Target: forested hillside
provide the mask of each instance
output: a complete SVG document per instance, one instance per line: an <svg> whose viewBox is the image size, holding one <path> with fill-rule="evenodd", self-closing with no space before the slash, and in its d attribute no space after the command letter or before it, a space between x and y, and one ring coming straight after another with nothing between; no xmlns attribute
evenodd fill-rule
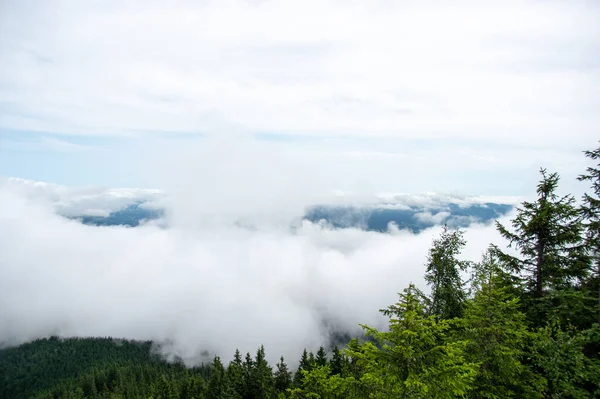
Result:
<svg viewBox="0 0 600 399"><path fill-rule="evenodd" d="M282 359L274 365L268 363L262 345L253 355L236 352L231 359L214 358L211 364L191 369L179 363L168 363L153 354L151 343L120 341L109 339L45 339L0 351L0 398L244 398L600 398L600 148L585 153L591 165L578 179L590 184L590 189L581 200L560 193L559 175L542 169L535 201L520 204L510 225L497 224L498 232L510 242L510 249L492 243L482 259L466 261L459 256L466 244L462 231L445 228L433 242L423 269L431 293L427 295L414 286L400 287L399 301L380 311L389 318L389 328L383 332L364 324L365 337L350 340L344 348L321 348L315 353L306 350L296 359Z"/></svg>

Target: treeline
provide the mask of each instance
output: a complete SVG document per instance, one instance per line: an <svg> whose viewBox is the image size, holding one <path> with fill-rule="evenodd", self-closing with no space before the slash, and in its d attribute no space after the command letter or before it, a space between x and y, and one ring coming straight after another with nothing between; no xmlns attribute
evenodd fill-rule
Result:
<svg viewBox="0 0 600 399"><path fill-rule="evenodd" d="M124 342L118 346L109 340L42 340L0 352L0 396L10 398L32 397L43 398L226 398L239 399L262 398L491 398L600 398L600 152L599 148L584 154L594 163L578 179L591 184L591 189L578 204L572 195L558 195L559 175L542 169L535 202L522 202L509 226L497 225L498 232L510 242L508 249L492 244L478 262L462 260L461 253L466 244L462 231L446 229L434 240L425 265L425 279L431 291L428 296L411 284L400 293L398 302L380 311L389 318L388 328L383 332L364 324L365 339L353 339L343 348L333 348L328 354L323 347L315 354L305 350L298 363L289 368L283 357L274 367L268 363L262 345L255 355L236 353L227 365L217 356L210 365L190 369L177 362L170 364L152 355L149 344Z"/></svg>

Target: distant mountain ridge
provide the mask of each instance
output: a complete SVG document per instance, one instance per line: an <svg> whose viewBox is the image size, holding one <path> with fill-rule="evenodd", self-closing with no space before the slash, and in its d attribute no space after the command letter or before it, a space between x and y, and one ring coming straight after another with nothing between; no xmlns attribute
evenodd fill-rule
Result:
<svg viewBox="0 0 600 399"><path fill-rule="evenodd" d="M407 229L417 233L424 229L437 225L446 224L451 227L467 227L473 223L485 223L507 214L513 209L513 205L492 203L474 204L464 206L454 203L448 203L445 207L427 208L414 206L408 209L395 209L375 207L360 208L362 207L320 206L310 209L305 216L305 219L315 222L323 221L336 228L359 228L369 231L387 232L391 223L395 225L400 229Z"/></svg>
<svg viewBox="0 0 600 399"><path fill-rule="evenodd" d="M451 227L467 227L474 223L487 223L510 212L518 201L516 197L453 196L433 193L415 194L383 194L359 198L352 194L338 193L331 203L317 204L307 208L302 218L315 223L321 223L336 229L347 228L357 228L370 231L386 232L391 225L417 233L432 226L446 224ZM162 226L166 225L164 204L169 195L161 190L121 188L116 189L92 187L69 187L48 183L10 178L0 180L0 185L31 199L42 201L51 205L56 213L67 218L77 220L86 225L99 226L119 226L136 227L148 221L159 221Z"/></svg>
<svg viewBox="0 0 600 399"><path fill-rule="evenodd" d="M491 203L463 205L449 203L444 206L429 208L414 206L406 209L383 208L375 206L340 206L320 205L309 208L302 219L317 223L323 223L334 228L357 228L369 231L386 232L392 223L399 229L407 229L415 233L436 225L446 224L451 227L467 227L473 223L485 223L500 217L506 214L513 209L513 205ZM107 216L84 215L78 216L72 216L68 218L80 220L83 224L98 226L123 226L136 227L146 221L161 219L164 215L164 211L160 209L143 208L143 203L136 203L117 211L112 212Z"/></svg>

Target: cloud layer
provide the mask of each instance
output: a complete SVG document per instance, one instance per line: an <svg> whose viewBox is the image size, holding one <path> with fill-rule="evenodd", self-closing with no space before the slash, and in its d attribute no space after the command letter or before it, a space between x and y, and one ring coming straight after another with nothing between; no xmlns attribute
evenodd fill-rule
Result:
<svg viewBox="0 0 600 399"><path fill-rule="evenodd" d="M0 342L16 343L53 334L68 336L108 336L169 341L168 354L178 354L191 363L198 362L203 351L229 358L234 350L253 351L259 344L265 344L272 360L281 354L295 360L304 347L314 348L327 342L332 330L357 331L359 322L381 325L382 320L376 310L394 302L397 293L410 282L423 286L423 264L431 240L438 230L428 230L419 235L396 231L384 234L352 229L331 230L326 227L305 222L293 230L269 223L256 225L252 230L225 223L196 225L174 223L167 230L149 225L137 228L87 226L58 216L46 200L25 195L7 184L0 187L0 243ZM468 230L469 247L464 255L476 260L496 235L492 227L476 226Z"/></svg>
<svg viewBox="0 0 600 399"><path fill-rule="evenodd" d="M217 132L225 129L285 134L420 138L464 140L484 139L520 145L571 146L594 135L598 123L597 106L599 31L597 22L600 8L594 1L456 1L451 4L438 1L300 1L280 2L268 1L88 2L64 1L3 1L0 15L0 76L3 129L34 130L76 134L136 135L146 131L191 132Z"/></svg>

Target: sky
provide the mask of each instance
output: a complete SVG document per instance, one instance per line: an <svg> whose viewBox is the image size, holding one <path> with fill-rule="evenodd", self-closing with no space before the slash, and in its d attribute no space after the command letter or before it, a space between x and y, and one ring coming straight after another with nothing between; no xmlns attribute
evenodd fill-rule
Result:
<svg viewBox="0 0 600 399"><path fill-rule="evenodd" d="M7 0L0 2L0 175L72 185L164 188L154 169L157 160L194 146L201 149L209 139L222 142L223 158L231 149L257 159L247 148L278 154L311 179L320 178L328 188L348 191L407 192L437 191L497 195L525 195L537 178L537 169L542 166L561 172L569 189L578 190L572 180L586 164L580 151L595 147L598 139L600 64L600 5L594 1L292 1L60 1Z"/></svg>
<svg viewBox="0 0 600 399"><path fill-rule="evenodd" d="M534 194L540 166L561 173L560 193L580 194L586 186L574 179L589 165L581 151L598 147L600 114L600 3L593 1L410 1L406 0L286 1L60 1L4 0L0 2L0 346L50 336L107 336L172 342L166 354L177 354L193 365L203 350L229 359L237 346L244 353L264 344L272 361L282 354L295 360L303 349L326 345L329 327L358 331L358 323L385 326L377 310L394 302L396 294L412 282L424 289L423 273L428 250L440 227L415 234L395 229L382 233L329 227L300 220L307 206L405 194L415 204L424 204L436 195L530 198ZM86 226L58 215L69 210L105 214L141 197L159 202L168 221L163 227L152 223L135 228ZM461 256L477 262L489 244L505 245L492 225L471 225L464 233L468 243ZM500 220L507 226L514 213Z"/></svg>

